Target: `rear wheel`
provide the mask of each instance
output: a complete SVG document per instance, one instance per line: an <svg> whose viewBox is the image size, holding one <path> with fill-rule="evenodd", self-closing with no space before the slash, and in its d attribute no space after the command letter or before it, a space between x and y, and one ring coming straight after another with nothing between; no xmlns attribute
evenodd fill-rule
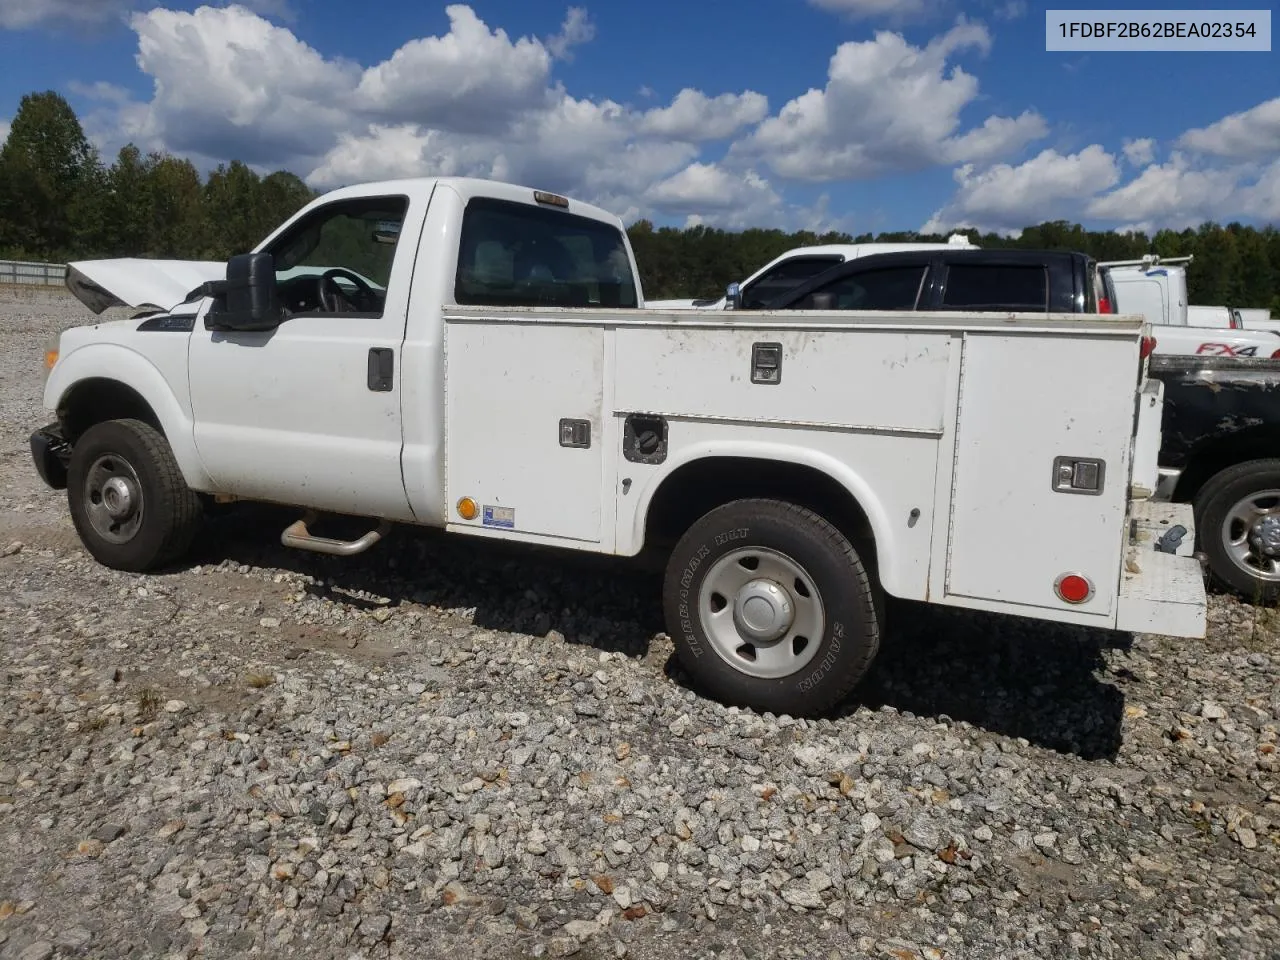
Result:
<svg viewBox="0 0 1280 960"><path fill-rule="evenodd" d="M879 595L854 547L838 529L813 511L776 500L741 500L716 508L697 521L677 544L668 562L664 592L666 620L681 662L698 684L722 702L778 713L804 715L824 712L846 697L868 669L879 647L881 618Z"/></svg>
<svg viewBox="0 0 1280 960"><path fill-rule="evenodd" d="M1222 471L1205 484L1197 495L1195 505L1197 532L1201 548L1208 558L1211 572L1217 580L1251 602L1272 603L1280 598L1280 459L1265 459L1245 462Z"/></svg>
<svg viewBox="0 0 1280 960"><path fill-rule="evenodd" d="M105 566L132 572L143 572L170 564L186 552L201 522L201 505L197 495L187 488L168 442L160 432L143 421L128 419L102 422L88 429L74 444L68 471L68 498L71 517L82 542L93 557Z"/></svg>

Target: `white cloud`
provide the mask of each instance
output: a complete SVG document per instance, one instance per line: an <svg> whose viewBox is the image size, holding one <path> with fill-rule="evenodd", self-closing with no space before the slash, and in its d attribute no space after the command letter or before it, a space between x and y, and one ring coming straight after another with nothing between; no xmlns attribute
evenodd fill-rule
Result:
<svg viewBox="0 0 1280 960"><path fill-rule="evenodd" d="M729 171L718 164L694 163L650 188L645 196L657 209L670 213L682 213L697 216L699 223L714 219L716 223L742 226L748 223L760 223L781 206L781 199L766 180L751 170L741 174Z"/></svg>
<svg viewBox="0 0 1280 960"><path fill-rule="evenodd" d="M949 205L934 213L921 232L940 233L959 227L973 226L983 230L1016 231L1025 226L1063 216L1078 216L1080 204L1089 197L1116 184L1120 176L1116 159L1096 143L1074 154L1064 155L1050 148L1020 165L999 164L979 172L971 164L960 167L954 174L959 188Z"/></svg>
<svg viewBox="0 0 1280 960"><path fill-rule="evenodd" d="M6 119L0 119L0 147L2 147L7 140L11 127L11 121Z"/></svg>
<svg viewBox="0 0 1280 960"><path fill-rule="evenodd" d="M323 152L329 143L316 143L349 127L345 104L360 74L356 65L327 59L284 27L276 26L240 6L223 8L202 7L191 13L159 9L133 15L131 23L138 36L137 65L154 80L154 99L125 118L127 136L146 141L157 141L179 152L193 152L203 156L237 157L251 163L289 161Z"/></svg>
<svg viewBox="0 0 1280 960"><path fill-rule="evenodd" d="M763 162L782 177L806 182L866 178L889 172L911 172L945 162L987 161L1016 151L1046 132L1044 118L1029 110L1016 119L992 117L976 129L960 132L960 113L980 96L977 78L948 62L955 53L972 50L984 55L991 47L991 37L984 26L961 22L920 49L908 43L900 34L878 31L873 40L844 42L830 59L826 88L812 89L794 99L731 149L731 156Z"/></svg>
<svg viewBox="0 0 1280 960"><path fill-rule="evenodd" d="M240 6L202 7L192 12L153 10L131 18L138 37L138 66L154 81L151 99L137 103L109 84L82 86L77 92L103 106L85 120L95 141L112 154L127 139L146 149L170 149L206 166L236 157L263 169L292 168L317 188L398 176L473 175L527 183L593 201L626 217L650 216L657 208L647 192L698 160L700 140L729 137L767 114L767 99L751 91L710 96L693 89L682 90L671 103L644 112L607 99L575 98L551 78L554 64L572 45L588 41L593 30L582 8L570 8L555 38L515 37L485 23L466 5L448 6L449 29L441 35L410 40L383 61L366 66L324 56L292 33ZM743 186L735 201L739 209L763 211L774 191L752 187L753 179L736 174ZM675 208L670 186L653 195Z"/></svg>
<svg viewBox="0 0 1280 960"><path fill-rule="evenodd" d="M1016 151L1048 134L1048 124L1041 115L1032 111L1025 111L1016 118L994 116L988 117L984 124L946 142L944 152L948 159L953 161L981 163L996 159Z"/></svg>
<svg viewBox="0 0 1280 960"><path fill-rule="evenodd" d="M1280 219L1280 160L1276 160L1266 167L1254 184L1239 190L1240 206L1253 216L1274 222Z"/></svg>
<svg viewBox="0 0 1280 960"><path fill-rule="evenodd" d="M1242 159L1265 159L1280 153L1280 96L1247 110L1229 115L1207 127L1189 130L1180 137L1179 144L1188 149L1225 158Z"/></svg>
<svg viewBox="0 0 1280 960"><path fill-rule="evenodd" d="M579 7L570 7L562 24L560 32L549 38L546 43L547 48L556 59L572 59L571 48L592 41L595 36L595 25L590 22L587 9Z"/></svg>
<svg viewBox="0 0 1280 960"><path fill-rule="evenodd" d="M1137 220L1175 228L1191 226L1207 220L1218 220L1239 210L1240 169L1195 169L1183 154L1174 152L1168 163L1148 166L1137 178L1110 192L1098 197L1087 205L1086 211L1089 216L1107 220Z"/></svg>
<svg viewBox="0 0 1280 960"><path fill-rule="evenodd" d="M744 127L759 123L768 114L768 101L764 95L751 91L740 94L727 93L711 98L697 89L685 88L677 95L669 106L649 110L642 117L639 126L641 132L654 135L691 141L714 140L729 137Z"/></svg>
<svg viewBox="0 0 1280 960"><path fill-rule="evenodd" d="M467 5L453 4L446 8L451 27L446 35L413 40L401 46L387 61L365 70L355 94L359 110L391 121L416 122L474 131L498 129L523 112L548 103L552 53L536 38L523 37L513 42L503 29L491 30Z"/></svg>
<svg viewBox="0 0 1280 960"><path fill-rule="evenodd" d="M0 29L16 30L48 25L60 25L64 24L83 25L101 23L121 15L134 5L134 0L0 0Z"/></svg>
<svg viewBox="0 0 1280 960"><path fill-rule="evenodd" d="M1140 139L1125 139L1122 152L1127 162L1136 167L1143 167L1153 162L1155 151L1155 140L1151 138L1144 138Z"/></svg>

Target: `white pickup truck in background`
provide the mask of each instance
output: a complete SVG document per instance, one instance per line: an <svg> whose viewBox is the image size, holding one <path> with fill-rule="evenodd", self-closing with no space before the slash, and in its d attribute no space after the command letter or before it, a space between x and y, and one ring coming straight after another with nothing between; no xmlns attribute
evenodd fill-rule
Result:
<svg viewBox="0 0 1280 960"><path fill-rule="evenodd" d="M106 566L139 572L178 562L196 534L208 499L248 499L298 507L298 519L279 535L287 546L347 556L371 548L398 523L439 527L455 534L630 557L650 546L668 555L663 594L666 623L682 662L701 688L728 702L794 715L822 712L844 698L867 670L882 640L885 596L1106 628L1199 638L1205 631L1205 590L1189 506L1149 502L1157 480L1163 385L1146 377L1148 326L1136 318L1075 313L666 311L647 308L622 221L592 206L532 189L480 180L442 178L384 182L344 188L313 201L247 254L184 273L198 288L175 296L172 264L111 260L70 264L67 286L99 312L110 303L158 304L135 318L68 329L49 355L44 402L57 418L30 438L35 467L50 486L66 489L71 517L88 551ZM368 520L354 540L321 536L322 513Z"/></svg>
<svg viewBox="0 0 1280 960"><path fill-rule="evenodd" d="M1167 258L1148 255L1137 261L1101 261L1097 267L1106 273L1114 293L1112 307L1116 313L1142 315L1153 325L1157 354L1180 356L1217 356L1255 358L1280 358L1280 322L1270 323L1267 310L1188 304L1186 265L1193 261L1192 256Z"/></svg>
<svg viewBox="0 0 1280 960"><path fill-rule="evenodd" d="M855 258L884 253L918 250L945 249L978 249L964 234L953 234L946 243L926 242L888 242L820 245L799 247L787 251L767 263L738 284L741 309L760 309L767 302L838 264ZM727 308L727 296L709 300L685 299L649 301L647 305L653 309L674 310L680 309L722 310Z"/></svg>

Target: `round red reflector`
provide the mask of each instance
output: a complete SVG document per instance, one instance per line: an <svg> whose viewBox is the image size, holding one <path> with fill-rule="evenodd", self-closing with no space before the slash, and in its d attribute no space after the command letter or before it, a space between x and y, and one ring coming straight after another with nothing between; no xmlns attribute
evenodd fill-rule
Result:
<svg viewBox="0 0 1280 960"><path fill-rule="evenodd" d="M1090 599L1093 593L1093 587L1088 579L1078 574L1065 574L1058 579L1055 585L1056 594L1064 601L1073 604L1080 604Z"/></svg>
<svg viewBox="0 0 1280 960"><path fill-rule="evenodd" d="M1156 338L1148 336L1141 339L1141 350L1140 354L1141 358L1145 358L1153 354L1157 345Z"/></svg>

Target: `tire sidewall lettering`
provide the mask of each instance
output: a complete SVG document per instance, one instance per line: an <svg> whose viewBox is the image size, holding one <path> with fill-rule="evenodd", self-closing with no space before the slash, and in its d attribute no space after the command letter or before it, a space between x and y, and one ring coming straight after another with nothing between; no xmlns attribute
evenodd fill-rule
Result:
<svg viewBox="0 0 1280 960"><path fill-rule="evenodd" d="M690 596L693 591L692 586L696 573L711 553L711 548L704 544L699 546L694 555L681 574L678 592L677 615L680 622L680 629L685 642L694 656L701 658L704 652L693 623L693 615L690 608Z"/></svg>
<svg viewBox="0 0 1280 960"><path fill-rule="evenodd" d="M831 625L828 633L829 637L824 654L815 669L801 679L796 684L796 689L801 692L807 692L813 689L827 674L835 665L842 649L845 635L845 629L843 623L835 620Z"/></svg>
<svg viewBox="0 0 1280 960"><path fill-rule="evenodd" d="M750 533L750 529L745 527L737 528L715 535L713 539L715 546L721 547L733 542L746 539Z"/></svg>

